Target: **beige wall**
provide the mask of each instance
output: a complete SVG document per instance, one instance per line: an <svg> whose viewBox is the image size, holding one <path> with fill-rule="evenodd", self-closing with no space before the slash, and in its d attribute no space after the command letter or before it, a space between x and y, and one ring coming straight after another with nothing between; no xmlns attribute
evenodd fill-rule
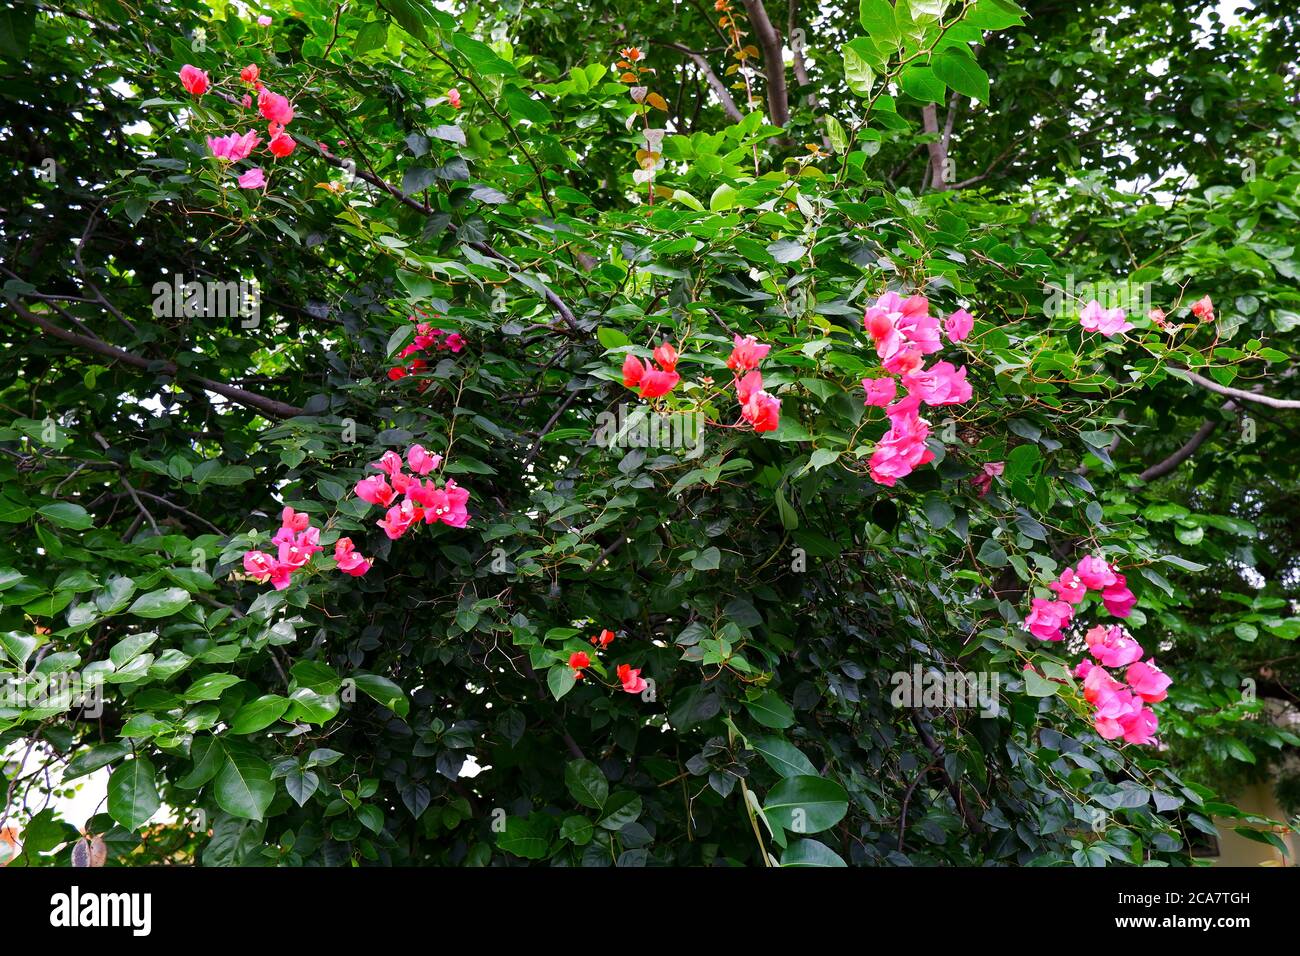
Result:
<svg viewBox="0 0 1300 956"><path fill-rule="evenodd" d="M1275 848L1240 836L1234 829L1236 822L1215 818L1214 822L1219 830L1219 856L1214 858L1214 866L1296 866L1300 845L1300 835L1284 831L1278 834L1289 847L1290 855L1285 856ZM1251 786L1228 801L1245 812L1261 815L1277 820L1286 820L1288 816L1275 800L1271 782Z"/></svg>

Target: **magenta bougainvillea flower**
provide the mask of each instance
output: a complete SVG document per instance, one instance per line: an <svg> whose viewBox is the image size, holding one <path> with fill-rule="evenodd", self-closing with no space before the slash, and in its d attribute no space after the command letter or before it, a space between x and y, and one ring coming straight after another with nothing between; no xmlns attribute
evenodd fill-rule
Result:
<svg viewBox="0 0 1300 956"><path fill-rule="evenodd" d="M196 96L202 96L210 87L210 80L207 72L186 63L181 69L179 75L182 85L187 92Z"/></svg>
<svg viewBox="0 0 1300 956"><path fill-rule="evenodd" d="M248 170L239 176L237 182L240 187L252 189L265 188L266 182L264 171L259 166Z"/></svg>
<svg viewBox="0 0 1300 956"><path fill-rule="evenodd" d="M1127 320L1125 311L1121 308L1103 309L1097 300L1091 300L1080 313L1080 325L1087 331L1099 332L1109 337L1131 330L1133 326Z"/></svg>
<svg viewBox="0 0 1300 956"><path fill-rule="evenodd" d="M211 137L207 138L207 144L213 156L224 161L237 161L247 158L262 139L255 133L251 131L242 134L231 134L221 137Z"/></svg>

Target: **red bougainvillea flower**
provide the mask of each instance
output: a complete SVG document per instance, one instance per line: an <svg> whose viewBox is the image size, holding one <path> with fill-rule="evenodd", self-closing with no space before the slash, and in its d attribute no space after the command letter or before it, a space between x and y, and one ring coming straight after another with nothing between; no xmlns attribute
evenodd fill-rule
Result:
<svg viewBox="0 0 1300 956"><path fill-rule="evenodd" d="M1106 626L1099 625L1090 629L1084 636L1091 654L1105 667L1122 667L1140 660L1144 652L1140 645L1118 625Z"/></svg>
<svg viewBox="0 0 1300 956"><path fill-rule="evenodd" d="M396 366L389 369L387 373L388 378L393 381L399 380L408 374L405 368L400 366Z"/></svg>
<svg viewBox="0 0 1300 956"><path fill-rule="evenodd" d="M259 94L258 105L260 114L269 121L285 126L293 120L295 113L287 98L271 91L263 86Z"/></svg>
<svg viewBox="0 0 1300 956"><path fill-rule="evenodd" d="M362 576L371 568L371 561L365 558L354 550L353 542L347 536L337 539L335 546L334 557L339 570L353 576Z"/></svg>
<svg viewBox="0 0 1300 956"><path fill-rule="evenodd" d="M421 476L427 476L429 472L438 468L443 460L440 454L429 455L422 445L414 444L407 451L407 462L412 471Z"/></svg>
<svg viewBox="0 0 1300 956"><path fill-rule="evenodd" d="M632 63L637 62L643 58L644 54L638 47L625 48L620 50L620 57L625 60Z"/></svg>
<svg viewBox="0 0 1300 956"><path fill-rule="evenodd" d="M295 532L304 532L310 528L310 516L302 512L296 512L291 506L287 506L282 509L281 522L282 528Z"/></svg>
<svg viewBox="0 0 1300 956"><path fill-rule="evenodd" d="M244 94L241 100L241 104L242 108L247 109L251 107L252 103L252 99L250 94Z"/></svg>
<svg viewBox="0 0 1300 956"><path fill-rule="evenodd" d="M951 342L956 342L964 341L973 329L973 316L964 309L959 309L948 316L944 323L944 328Z"/></svg>
<svg viewBox="0 0 1300 956"><path fill-rule="evenodd" d="M622 689L627 693L638 694L646 690L648 684L640 675L640 669L635 669L625 663L617 666L617 678L622 685Z"/></svg>
<svg viewBox="0 0 1300 956"><path fill-rule="evenodd" d="M591 663L590 657L587 653L579 651L571 654L568 661L568 665L574 672L575 678L581 678L583 669L589 667Z"/></svg>
<svg viewBox="0 0 1300 956"><path fill-rule="evenodd" d="M1139 661L1130 665L1126 671L1125 678L1135 693L1148 703L1155 703L1165 700L1167 696L1167 689L1172 683L1171 679L1155 665L1154 658L1144 662Z"/></svg>
<svg viewBox="0 0 1300 956"><path fill-rule="evenodd" d="M742 407L742 419L751 424L756 432L775 431L779 426L780 400L765 391L759 390L751 395Z"/></svg>
<svg viewBox="0 0 1300 956"><path fill-rule="evenodd" d="M630 353L625 358L622 369L624 387L633 388L639 385L646 372L647 366Z"/></svg>
<svg viewBox="0 0 1300 956"><path fill-rule="evenodd" d="M240 187L254 189L266 187L266 182L265 175L262 169L257 167L248 170L238 177L237 183Z"/></svg>
<svg viewBox="0 0 1300 956"><path fill-rule="evenodd" d="M260 70L258 66L250 64L241 69L240 75L241 81L247 84L253 84L258 81L260 74Z"/></svg>
<svg viewBox="0 0 1300 956"><path fill-rule="evenodd" d="M261 139L256 133L250 131L243 134L231 134L221 137L207 137L207 144L213 156L221 160L231 162L242 160L249 156Z"/></svg>
<svg viewBox="0 0 1300 956"><path fill-rule="evenodd" d="M647 368L640 381L640 395L644 398L657 398L667 394L679 383L680 379L679 373Z"/></svg>
<svg viewBox="0 0 1300 956"><path fill-rule="evenodd" d="M1116 574L1114 583L1102 589L1102 597L1103 603L1109 613L1116 617L1125 618L1129 617L1136 602L1136 597L1126 584L1126 577L1121 574Z"/></svg>
<svg viewBox="0 0 1300 956"><path fill-rule="evenodd" d="M666 372L675 372L676 364L678 360L678 354L675 348L669 342L665 342L653 350L652 356L655 362Z"/></svg>
<svg viewBox="0 0 1300 956"><path fill-rule="evenodd" d="M897 384L893 378L883 377L879 378L862 378L862 385L866 396L864 404L868 406L879 407L885 407L895 400L897 392Z"/></svg>
<svg viewBox="0 0 1300 956"><path fill-rule="evenodd" d="M602 650L608 647L615 639L615 634L607 629L603 629L600 634L591 638L590 642L594 645L598 646Z"/></svg>
<svg viewBox="0 0 1300 956"><path fill-rule="evenodd" d="M737 393L737 400L742 406L749 402L752 397L763 389L763 383L761 373L757 370L752 370L734 383Z"/></svg>
<svg viewBox="0 0 1300 956"><path fill-rule="evenodd" d="M1032 602L1032 610L1024 622L1031 634L1043 640L1058 641L1063 639L1062 629L1072 619L1074 611L1071 605L1063 601L1035 598Z"/></svg>
<svg viewBox="0 0 1300 956"><path fill-rule="evenodd" d="M466 527L469 517L466 507L469 497L469 491L457 485L454 480L448 480L442 489L436 488L432 481L411 492L412 496L418 498L423 506L425 522L431 524L439 522L458 528Z"/></svg>
<svg viewBox="0 0 1300 956"><path fill-rule="evenodd" d="M1062 573L1059 580L1049 583L1048 587L1057 594L1057 598L1075 606L1082 602L1086 596L1088 589L1081 579L1076 575L1073 569L1067 568Z"/></svg>
<svg viewBox="0 0 1300 956"><path fill-rule="evenodd" d="M192 95L201 96L210 88L210 81L207 72L186 63L179 72L180 79L185 90Z"/></svg>
<svg viewBox="0 0 1300 956"><path fill-rule="evenodd" d="M365 477L354 486L354 492L357 497L370 504L382 506L386 508L392 505L396 498L396 493L380 475Z"/></svg>
<svg viewBox="0 0 1300 956"><path fill-rule="evenodd" d="M733 350L726 363L728 368L737 373L756 369L760 363L769 353L771 345L758 343L754 336L749 335L742 338L738 335L734 335Z"/></svg>
<svg viewBox="0 0 1300 956"><path fill-rule="evenodd" d="M1215 320L1215 314L1213 304L1210 296L1206 295L1192 305L1191 308L1192 313L1200 320L1204 322L1210 322Z"/></svg>
<svg viewBox="0 0 1300 956"><path fill-rule="evenodd" d="M1090 555L1081 559L1076 566L1076 573L1086 587L1092 590L1101 590L1114 584L1117 580L1114 570L1104 559Z"/></svg>
<svg viewBox="0 0 1300 956"><path fill-rule="evenodd" d="M295 147L295 141L291 136L282 133L274 137L269 144L269 151L278 158L282 158L292 153Z"/></svg>
<svg viewBox="0 0 1300 956"><path fill-rule="evenodd" d="M460 109L460 91L453 86L452 88L447 91L447 102L451 104L451 108L455 110Z"/></svg>
<svg viewBox="0 0 1300 956"><path fill-rule="evenodd" d="M1083 671L1084 689L1084 696L1086 701L1095 704L1122 689L1124 685L1115 680L1104 667L1093 665L1085 660L1088 665L1087 671ZM1080 663L1079 670L1084 666Z"/></svg>

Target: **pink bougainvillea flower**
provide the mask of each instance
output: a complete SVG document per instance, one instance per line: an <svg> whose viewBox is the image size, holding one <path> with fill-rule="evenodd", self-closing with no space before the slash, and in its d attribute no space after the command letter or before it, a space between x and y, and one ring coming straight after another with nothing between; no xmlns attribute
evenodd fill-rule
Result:
<svg viewBox="0 0 1300 956"><path fill-rule="evenodd" d="M450 351L454 353L459 353L465 346L466 342L462 335L457 332L449 333L439 347Z"/></svg>
<svg viewBox="0 0 1300 956"><path fill-rule="evenodd" d="M911 394L885 410L891 422L891 427L877 443L869 463L869 471L874 481L887 487L892 487L897 480L911 474L916 468L933 460L935 454L924 444L929 435L929 425L916 414L920 398Z"/></svg>
<svg viewBox="0 0 1300 956"><path fill-rule="evenodd" d="M371 467L375 468L387 476L390 480L402 472L403 460L396 452L390 450L385 452L378 461L371 463Z"/></svg>
<svg viewBox="0 0 1300 956"><path fill-rule="evenodd" d="M380 475L365 477L354 486L354 492L357 497L370 504L382 506L386 508L392 505L396 498L396 493Z"/></svg>
<svg viewBox="0 0 1300 956"><path fill-rule="evenodd" d="M957 368L947 361L937 363L928 370L920 370L902 375L902 382L909 392L918 395L926 405L934 406L964 403L972 397L972 389L966 378L966 367Z"/></svg>
<svg viewBox="0 0 1300 956"><path fill-rule="evenodd" d="M638 694L646 690L648 686L647 682L640 675L640 670L632 668L629 664L620 664L617 669L617 677L622 685L622 689L627 693Z"/></svg>
<svg viewBox="0 0 1300 956"><path fill-rule="evenodd" d="M277 590L283 590L289 585L291 578L291 568L282 565L274 558L260 551L247 551L243 557L243 565L246 572L261 583L265 583L269 580Z"/></svg>
<svg viewBox="0 0 1300 956"><path fill-rule="evenodd" d="M452 88L448 90L447 97L449 104L455 109L459 110L462 105L461 94L457 88Z"/></svg>
<svg viewBox="0 0 1300 956"><path fill-rule="evenodd" d="M1158 726L1158 720L1153 710L1148 707L1129 707L1128 713L1120 717L1124 740L1128 743L1136 745L1148 745L1154 741L1154 734Z"/></svg>
<svg viewBox="0 0 1300 956"><path fill-rule="evenodd" d="M638 386L646 373L646 366L629 352L625 358L622 369L624 387L633 388Z"/></svg>
<svg viewBox="0 0 1300 956"><path fill-rule="evenodd" d="M247 158L261 140L256 133L250 131L243 134L231 134L221 137L208 137L207 143L213 156L224 161L237 161Z"/></svg>
<svg viewBox="0 0 1300 956"><path fill-rule="evenodd" d="M238 185L243 188L255 189L262 188L266 186L265 174L259 166L248 170L238 177Z"/></svg>
<svg viewBox="0 0 1300 956"><path fill-rule="evenodd" d="M273 138L269 144L269 151L278 158L282 158L292 153L295 147L295 141L291 136L281 133Z"/></svg>
<svg viewBox="0 0 1300 956"><path fill-rule="evenodd" d="M466 507L469 497L469 491L457 485L454 480L448 480L443 489L437 489L430 481L420 491L424 503L425 521L430 524L440 522L452 527L463 528L468 523L469 517Z"/></svg>
<svg viewBox="0 0 1300 956"><path fill-rule="evenodd" d="M1077 564L1076 573L1085 586L1092 590L1101 590L1114 584L1117 579L1114 571L1108 563L1102 558L1090 555L1083 558Z"/></svg>
<svg viewBox="0 0 1300 956"><path fill-rule="evenodd" d="M207 72L186 63L179 72L180 79L185 90L192 95L199 96L203 95L210 87L210 81Z"/></svg>
<svg viewBox="0 0 1300 956"><path fill-rule="evenodd" d="M764 391L760 390L751 395L742 408L742 419L753 426L755 432L766 432L776 430L779 426L780 400Z"/></svg>
<svg viewBox="0 0 1300 956"><path fill-rule="evenodd" d="M1144 651L1139 644L1120 627L1115 625L1109 626L1097 625L1084 634L1089 650L1100 663L1107 667L1122 667L1141 659Z"/></svg>
<svg viewBox="0 0 1300 956"><path fill-rule="evenodd" d="M640 382L641 387L640 394L642 398L657 398L667 394L673 390L680 381L680 376L674 371L665 371L647 368Z"/></svg>
<svg viewBox="0 0 1300 956"><path fill-rule="evenodd" d="M907 342L897 350L887 356L882 357L882 365L889 373L901 376L913 373L921 369L923 362L923 356L919 348Z"/></svg>
<svg viewBox="0 0 1300 956"><path fill-rule="evenodd" d="M334 553L334 557L339 570L353 576L363 576L371 566L371 562L355 551L353 543L349 537L341 537L336 541Z"/></svg>
<svg viewBox="0 0 1300 956"><path fill-rule="evenodd" d="M1146 702L1153 703L1165 700L1167 696L1167 689L1173 681L1165 673L1156 666L1153 658L1146 662L1138 661L1131 664L1126 671L1125 678L1134 692Z"/></svg>
<svg viewBox="0 0 1300 956"><path fill-rule="evenodd" d="M287 98L264 87L259 91L258 104L260 114L269 121L285 126L292 121L295 115L293 108Z"/></svg>
<svg viewBox="0 0 1300 956"><path fill-rule="evenodd" d="M1154 307L1148 311L1148 318L1158 327L1163 329L1168 326L1166 314L1162 308Z"/></svg>
<svg viewBox="0 0 1300 956"><path fill-rule="evenodd" d="M1059 580L1049 583L1048 587L1057 594L1058 599L1065 601L1072 605L1076 605L1082 602L1086 596L1088 589L1081 579L1076 575L1073 569L1067 568L1062 573Z"/></svg>
<svg viewBox="0 0 1300 956"><path fill-rule="evenodd" d="M281 520L281 527L296 532L304 532L310 528L310 516L302 512L296 512L291 506L287 506L282 509Z"/></svg>
<svg viewBox="0 0 1300 956"><path fill-rule="evenodd" d="M1094 727L1100 736L1109 741L1125 735L1125 721L1131 721L1135 713L1143 709L1142 702L1126 690L1119 689L1103 696L1097 702L1094 717Z"/></svg>
<svg viewBox="0 0 1300 956"><path fill-rule="evenodd" d="M1123 685L1114 679L1104 667L1093 665L1085 659L1076 670L1076 676L1082 671L1085 700L1095 705L1123 689ZM1083 669L1084 662L1088 664L1087 670Z"/></svg>
<svg viewBox="0 0 1300 956"><path fill-rule="evenodd" d="M950 341L955 342L964 341L969 335L973 328L973 316L964 309L959 308L945 319L944 328Z"/></svg>
<svg viewBox="0 0 1300 956"><path fill-rule="evenodd" d="M269 26L272 22L272 17L268 15L260 15L257 19L257 23L262 26Z"/></svg>
<svg viewBox="0 0 1300 956"><path fill-rule="evenodd" d="M1126 576L1116 573L1114 583L1102 589L1102 597L1103 603L1109 613L1116 617L1125 618L1129 617L1136 602L1136 597L1126 584Z"/></svg>
<svg viewBox="0 0 1300 956"><path fill-rule="evenodd" d="M242 108L247 109L251 107L252 103L252 99L250 94L244 94L241 100L241 104Z"/></svg>
<svg viewBox="0 0 1300 956"><path fill-rule="evenodd" d="M1209 322L1214 321L1215 317L1214 307L1210 296L1206 295L1191 306L1191 311L1197 318L1203 322Z"/></svg>
<svg viewBox="0 0 1300 956"><path fill-rule="evenodd" d="M399 504L389 508L384 517L377 524L391 540L396 540L403 536L412 525L424 517L424 512L412 501L408 499Z"/></svg>
<svg viewBox="0 0 1300 956"><path fill-rule="evenodd" d="M258 81L260 74L260 70L258 65L250 64L241 69L240 75L241 81L247 84L252 84Z"/></svg>
<svg viewBox="0 0 1300 956"><path fill-rule="evenodd" d="M738 335L733 336L733 350L727 361L727 367L736 373L748 371L756 368L770 351L771 346L767 344L761 344L751 334L742 338Z"/></svg>
<svg viewBox="0 0 1300 956"><path fill-rule="evenodd" d="M1074 611L1072 606L1065 601L1036 598L1032 600L1032 610L1024 622L1031 634L1043 640L1058 641L1063 639L1062 629L1072 620Z"/></svg>
<svg viewBox="0 0 1300 956"><path fill-rule="evenodd" d="M602 650L608 647L615 639L615 634L607 629L603 629L600 634L590 639L591 644L598 646Z"/></svg>
<svg viewBox="0 0 1300 956"><path fill-rule="evenodd" d="M412 471L421 476L426 476L431 471L438 468L443 460L440 454L429 455L421 445L415 444L408 449L407 456L407 462Z"/></svg>
<svg viewBox="0 0 1300 956"><path fill-rule="evenodd" d="M971 483L976 489L980 497L986 496L992 488L992 479L1003 474L1005 467L1005 462L991 462L983 465L981 473L974 477Z"/></svg>
<svg viewBox="0 0 1300 956"><path fill-rule="evenodd" d="M1077 678L1082 680L1086 678L1095 666L1089 659L1083 657L1073 670L1073 675Z"/></svg>
<svg viewBox="0 0 1300 956"><path fill-rule="evenodd" d="M751 397L763 389L762 374L757 370L752 370L735 382L738 402L743 406L750 401Z"/></svg>
<svg viewBox="0 0 1300 956"><path fill-rule="evenodd" d="M1104 309L1096 299L1089 302L1080 313L1080 325L1087 331L1099 332L1107 336L1113 336L1130 330L1134 327L1127 320L1125 311L1121 308Z"/></svg>
<svg viewBox="0 0 1300 956"><path fill-rule="evenodd" d="M673 345L667 342L665 342L653 350L652 356L655 362L666 372L674 372L679 355Z"/></svg>
<svg viewBox="0 0 1300 956"><path fill-rule="evenodd" d="M864 404L868 406L884 407L890 404L896 398L897 386L894 378L882 377L880 378L862 378L862 385L866 396Z"/></svg>
<svg viewBox="0 0 1300 956"><path fill-rule="evenodd" d="M579 651L571 654L568 661L568 666L574 671L575 677L582 678L582 670L590 666L591 660L589 656L586 652Z"/></svg>

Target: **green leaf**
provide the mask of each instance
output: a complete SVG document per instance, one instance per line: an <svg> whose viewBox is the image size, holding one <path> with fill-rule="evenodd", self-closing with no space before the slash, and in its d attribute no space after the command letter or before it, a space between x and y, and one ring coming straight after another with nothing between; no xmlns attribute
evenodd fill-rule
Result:
<svg viewBox="0 0 1300 956"><path fill-rule="evenodd" d="M818 841L809 839L793 840L780 858L781 867L824 867L843 868L848 866L844 860L831 849Z"/></svg>
<svg viewBox="0 0 1300 956"><path fill-rule="evenodd" d="M89 514L82 506L66 502L57 502L37 508L37 513L45 517L56 525L73 530L84 530L91 527L93 523Z"/></svg>
<svg viewBox="0 0 1300 956"><path fill-rule="evenodd" d="M807 776L817 776L817 771L813 764L797 747L778 737L769 736L765 737L752 738L750 742L754 750L760 754L766 763L782 777Z"/></svg>
<svg viewBox="0 0 1300 956"><path fill-rule="evenodd" d="M754 700L745 701L744 706L752 718L758 723L768 728L781 729L791 726L794 722L794 711L774 690L766 689Z"/></svg>
<svg viewBox="0 0 1300 956"><path fill-rule="evenodd" d="M156 771L154 765L145 757L139 756L134 759L125 762L110 775L107 791L107 809L110 816L128 831L135 831L145 824L160 807L160 800L155 783Z"/></svg>
<svg viewBox="0 0 1300 956"><path fill-rule="evenodd" d="M271 776L271 768L267 762L250 751L236 746L227 749L227 759L215 778L214 796L219 806L232 816L257 821L261 821L275 794L275 788Z"/></svg>
<svg viewBox="0 0 1300 956"><path fill-rule="evenodd" d="M191 602L192 597L185 589L176 587L153 590L136 599L128 609L128 613L145 618L160 618L170 616L178 612Z"/></svg>
<svg viewBox="0 0 1300 956"><path fill-rule="evenodd" d="M264 729L279 720L288 708L290 703L288 699L277 695L264 695L244 705L235 713L230 723L230 732L237 735L250 734Z"/></svg>
<svg viewBox="0 0 1300 956"><path fill-rule="evenodd" d="M770 822L794 833L816 833L835 825L844 817L848 806L848 795L837 782L811 774L783 778L769 793L763 808Z"/></svg>
<svg viewBox="0 0 1300 956"><path fill-rule="evenodd" d="M405 717L409 712L410 705L404 691L392 681L383 676L361 672L353 674L356 687L400 717Z"/></svg>
<svg viewBox="0 0 1300 956"><path fill-rule="evenodd" d="M549 669L547 676L547 685L554 699L560 700L573 688L576 682L576 676L572 669L565 664L556 664Z"/></svg>
<svg viewBox="0 0 1300 956"><path fill-rule="evenodd" d="M595 764L584 759L570 761L565 767L565 783L570 793L579 804L598 810L604 806L609 792L605 776Z"/></svg>
<svg viewBox="0 0 1300 956"><path fill-rule="evenodd" d="M948 48L932 59L931 64L935 74L943 83L960 93L984 103L989 103L989 78L985 72L963 48Z"/></svg>

